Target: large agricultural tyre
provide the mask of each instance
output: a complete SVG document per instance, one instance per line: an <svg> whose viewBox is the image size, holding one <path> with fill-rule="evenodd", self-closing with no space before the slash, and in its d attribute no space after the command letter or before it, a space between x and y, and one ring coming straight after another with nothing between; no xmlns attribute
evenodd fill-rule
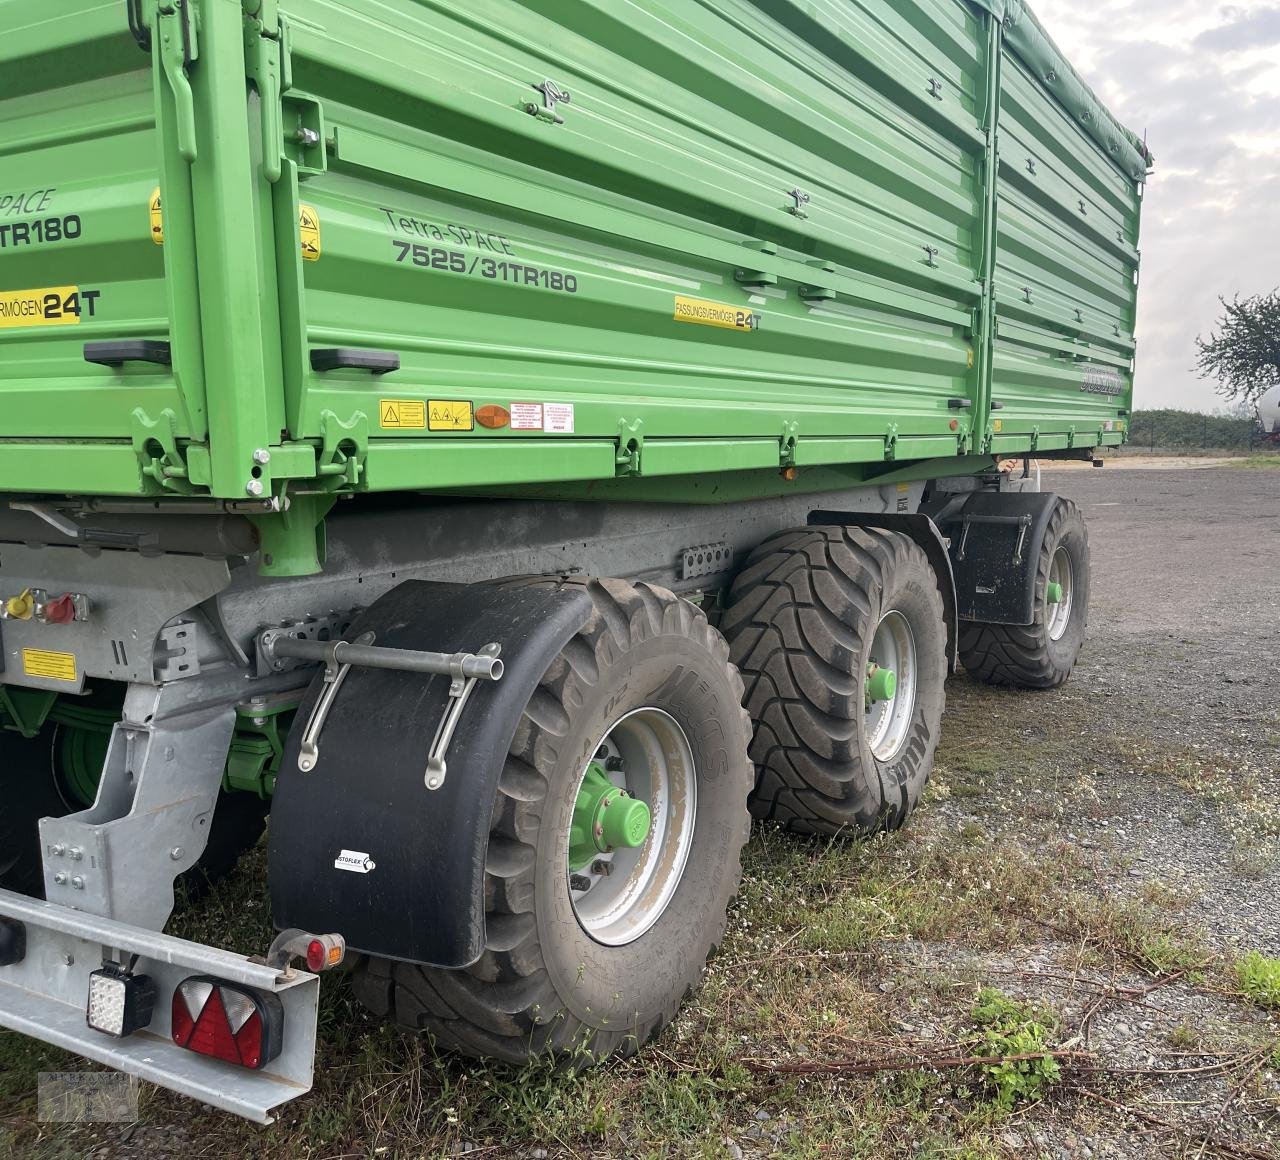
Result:
<svg viewBox="0 0 1280 1160"><path fill-rule="evenodd" d="M746 685L747 706L755 727L751 753L758 773L750 808L755 816L780 822L797 833L866 833L901 827L917 804L931 771L945 702L947 628L939 582L923 549L907 536L886 530L825 526L785 531L759 545L733 584L721 626Z"/></svg>
<svg viewBox="0 0 1280 1160"><path fill-rule="evenodd" d="M603 579L585 584L595 610L549 666L518 725L494 801L486 864L486 947L469 969L447 970L370 957L355 965L354 992L372 1011L411 1029L426 1029L445 1049L517 1063L545 1055L571 1067L634 1051L668 1024L724 933L727 907L740 879L740 853L749 833L749 720L742 709L742 681L728 659L728 646L699 609L662 588Z"/></svg>
<svg viewBox="0 0 1280 1160"><path fill-rule="evenodd" d="M1061 686L1071 675L1084 642L1090 591L1090 559L1087 526L1076 504L1059 497L1051 515L1038 562L1035 584L1035 620L1027 626L964 622L958 638L961 662L972 677L989 684L1043 690Z"/></svg>

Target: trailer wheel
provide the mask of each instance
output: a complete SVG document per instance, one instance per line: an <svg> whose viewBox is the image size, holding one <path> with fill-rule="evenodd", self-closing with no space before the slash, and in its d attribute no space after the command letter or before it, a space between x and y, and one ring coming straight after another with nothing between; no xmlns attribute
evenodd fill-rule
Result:
<svg viewBox="0 0 1280 1160"><path fill-rule="evenodd" d="M740 851L748 836L749 723L741 705L742 681L728 659L728 646L698 609L664 589L604 579L587 584L595 612L549 667L517 728L494 805L486 866L486 948L474 966L454 971L368 957L355 966L354 991L373 1012L413 1029L428 1029L442 1047L516 1063L547 1054L573 1066L632 1052L671 1020L724 932L727 906L740 881Z"/></svg>
<svg viewBox="0 0 1280 1160"><path fill-rule="evenodd" d="M959 639L960 659L970 675L984 683L1033 689L1050 689L1062 685L1071 675L1084 642L1090 589L1090 558L1087 528L1079 509L1069 500L1059 499L1050 518L1040 555L1035 584L1035 620L1029 627L971 622L962 624Z"/></svg>
<svg viewBox="0 0 1280 1160"><path fill-rule="evenodd" d="M796 832L833 834L848 830L863 834L900 827L917 804L932 767L945 701L947 636L943 600L935 574L923 549L902 533L852 527L815 527L780 533L757 548L734 584L721 625L747 687L747 706L756 728L751 752L758 772L750 809L757 817L775 820Z"/></svg>

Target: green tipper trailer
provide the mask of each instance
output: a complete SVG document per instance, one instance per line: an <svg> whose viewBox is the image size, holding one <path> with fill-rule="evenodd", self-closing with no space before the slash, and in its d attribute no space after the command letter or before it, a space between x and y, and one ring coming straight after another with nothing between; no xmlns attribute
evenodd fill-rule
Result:
<svg viewBox="0 0 1280 1160"><path fill-rule="evenodd" d="M919 799L938 737L947 674L959 663L987 681L1047 689L1067 679L1083 641L1089 587L1087 533L1074 506L1039 490L1036 459L1085 458L1125 441L1131 399L1140 204L1151 155L1101 104L1017 0L67 0L0 0L0 940L0 1023L257 1120L311 1086L319 971L346 960L364 1002L457 1050L500 1057L630 1051L667 1023L722 931L751 814L808 834L900 826ZM262 833L267 813L275 944L252 957L165 936L177 876L208 883Z"/></svg>

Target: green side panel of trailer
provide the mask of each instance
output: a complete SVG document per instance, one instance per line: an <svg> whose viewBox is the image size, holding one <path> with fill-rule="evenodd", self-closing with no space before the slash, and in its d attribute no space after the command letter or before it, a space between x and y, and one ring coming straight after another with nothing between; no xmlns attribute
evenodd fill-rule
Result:
<svg viewBox="0 0 1280 1160"><path fill-rule="evenodd" d="M1141 191L1150 155L1112 120L1021 5L928 0L384 0L375 5L325 0L69 0L56 6L0 1L0 492L269 498L288 492L421 490L715 500L940 470L935 461L1120 443L1131 401ZM399 364L387 373L351 365L351 353Z"/></svg>

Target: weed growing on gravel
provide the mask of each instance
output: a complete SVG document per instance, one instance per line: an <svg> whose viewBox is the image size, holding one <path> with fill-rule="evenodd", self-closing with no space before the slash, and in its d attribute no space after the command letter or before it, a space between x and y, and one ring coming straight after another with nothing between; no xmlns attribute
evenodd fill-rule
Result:
<svg viewBox="0 0 1280 1160"><path fill-rule="evenodd" d="M1048 1053L1050 1041L1058 1024L1057 1016L1049 1010L1016 1002L993 988L982 988L971 1014L983 1035L981 1051L986 1055L1006 1057L1044 1053L1042 1057L983 1065L982 1069L987 1085L994 1090L995 1102L1001 1109L1010 1110L1020 1103L1037 1099L1062 1078L1058 1061Z"/></svg>
<svg viewBox="0 0 1280 1160"><path fill-rule="evenodd" d="M1280 960L1266 957L1255 950L1243 958L1237 965L1238 976L1243 990L1249 999L1260 1006L1271 1008L1280 1008Z"/></svg>

